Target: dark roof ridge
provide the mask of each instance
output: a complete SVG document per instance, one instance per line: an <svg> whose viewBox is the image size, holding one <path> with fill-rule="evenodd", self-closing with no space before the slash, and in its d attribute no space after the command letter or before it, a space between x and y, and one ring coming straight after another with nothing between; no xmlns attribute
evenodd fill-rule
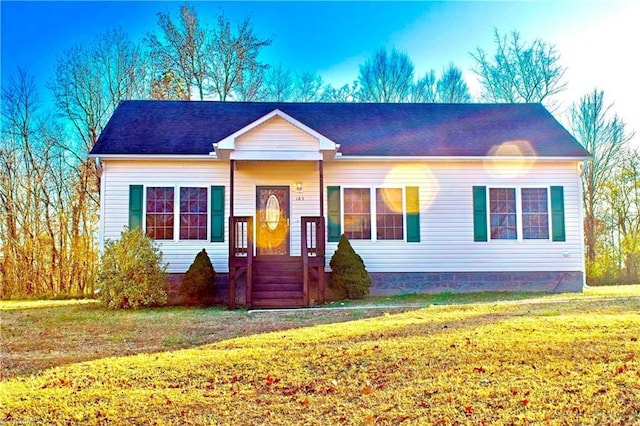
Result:
<svg viewBox="0 0 640 426"><path fill-rule="evenodd" d="M507 142L526 140L531 146L532 152L539 157L584 158L589 155L584 149L541 103L481 103L459 104L425 103L352 103L256 102L207 100L203 101L190 101L122 100L92 150L91 155L206 155L213 149L212 145L277 109L290 116L341 146L340 151L344 156L413 156L430 157L447 156L484 157L495 151L496 147Z"/></svg>

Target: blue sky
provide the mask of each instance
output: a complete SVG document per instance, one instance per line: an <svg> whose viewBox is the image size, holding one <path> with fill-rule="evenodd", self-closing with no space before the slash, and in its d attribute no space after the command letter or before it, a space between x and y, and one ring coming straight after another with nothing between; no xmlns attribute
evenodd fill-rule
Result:
<svg viewBox="0 0 640 426"><path fill-rule="evenodd" d="M372 2L246 1L224 2L194 1L201 19L211 19L222 10L234 21L250 16L257 34L274 37L273 45L265 49L262 59L269 64L280 64L295 71L318 71L326 82L339 86L357 78L358 66L377 49L394 47L409 53L419 75L432 68L439 71L451 61L461 68L473 92L478 88L472 71L473 61L469 54L479 47L493 53L493 27L504 33L517 29L525 42L540 38L555 45L567 70L566 77L570 88L559 98L562 107L556 112L561 120L565 109L582 95L595 88L603 89L608 100L615 102L615 109L629 125L640 133L640 86L637 67L640 32L640 2L633 0L587 1L564 0L560 1L454 1ZM4 1L0 2L1 22L1 63L2 85L18 65L29 68L44 91L45 81L54 74L56 57L75 44L88 43L99 32L120 26L135 40L141 40L149 31L156 31L156 12L167 11L175 16L182 2L155 1L63 2Z"/></svg>

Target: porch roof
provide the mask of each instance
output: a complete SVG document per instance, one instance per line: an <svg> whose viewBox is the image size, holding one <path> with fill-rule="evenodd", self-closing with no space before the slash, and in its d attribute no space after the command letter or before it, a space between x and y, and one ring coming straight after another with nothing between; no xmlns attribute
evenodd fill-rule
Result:
<svg viewBox="0 0 640 426"><path fill-rule="evenodd" d="M541 104L391 104L369 103L299 103L131 100L121 102L103 131L91 152L91 156L122 155L208 155L215 143L221 142L276 110L280 111L340 147L339 151L343 156L382 157L480 157L509 154L543 157L585 158L590 155ZM499 150L507 144L507 150Z"/></svg>

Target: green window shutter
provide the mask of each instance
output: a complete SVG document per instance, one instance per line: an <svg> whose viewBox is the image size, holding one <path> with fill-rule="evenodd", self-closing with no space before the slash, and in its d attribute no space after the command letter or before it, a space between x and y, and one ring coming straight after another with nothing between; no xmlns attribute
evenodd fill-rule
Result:
<svg viewBox="0 0 640 426"><path fill-rule="evenodd" d="M564 203L563 186L551 186L551 205L552 227L552 241L566 241L565 230Z"/></svg>
<svg viewBox="0 0 640 426"><path fill-rule="evenodd" d="M407 238L407 242L420 242L420 222L419 199L419 187L406 187L406 216Z"/></svg>
<svg viewBox="0 0 640 426"><path fill-rule="evenodd" d="M483 241L488 241L487 224L487 214L486 191L486 186L473 186L473 209L474 231L474 241L478 242Z"/></svg>
<svg viewBox="0 0 640 426"><path fill-rule="evenodd" d="M142 228L143 202L143 185L129 185L129 229Z"/></svg>
<svg viewBox="0 0 640 426"><path fill-rule="evenodd" d="M225 219L224 215L225 203L224 197L225 197L225 186L211 186L210 207L210 220L211 242L224 242L224 231Z"/></svg>
<svg viewBox="0 0 640 426"><path fill-rule="evenodd" d="M327 198L328 220L328 242L338 242L341 234L341 209L340 186L327 186Z"/></svg>

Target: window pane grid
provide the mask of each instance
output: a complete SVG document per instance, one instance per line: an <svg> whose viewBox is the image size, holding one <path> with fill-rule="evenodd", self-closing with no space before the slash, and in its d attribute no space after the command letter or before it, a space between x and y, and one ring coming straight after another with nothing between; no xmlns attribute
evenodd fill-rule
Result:
<svg viewBox="0 0 640 426"><path fill-rule="evenodd" d="M548 209L548 197L546 188L523 188L521 192L522 204L523 239L549 239Z"/></svg>
<svg viewBox="0 0 640 426"><path fill-rule="evenodd" d="M515 188L492 188L489 190L490 206L490 217L491 239L517 239L516 205L515 200Z"/></svg>
<svg viewBox="0 0 640 426"><path fill-rule="evenodd" d="M180 189L180 239L185 240L205 240L207 237L207 188L197 188L185 187Z"/></svg>
<svg viewBox="0 0 640 426"><path fill-rule="evenodd" d="M370 190L367 188L344 188L344 233L350 239L371 239L371 223L370 200Z"/></svg>
<svg viewBox="0 0 640 426"><path fill-rule="evenodd" d="M170 187L147 187L146 212L146 233L150 238L158 240L169 240L173 239L174 216L174 188Z"/></svg>
<svg viewBox="0 0 640 426"><path fill-rule="evenodd" d="M378 188L376 191L376 232L378 240L403 240L404 218L402 204L402 189L396 188Z"/></svg>

